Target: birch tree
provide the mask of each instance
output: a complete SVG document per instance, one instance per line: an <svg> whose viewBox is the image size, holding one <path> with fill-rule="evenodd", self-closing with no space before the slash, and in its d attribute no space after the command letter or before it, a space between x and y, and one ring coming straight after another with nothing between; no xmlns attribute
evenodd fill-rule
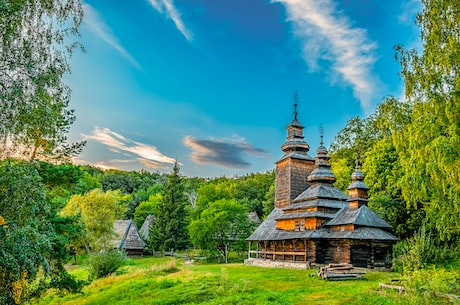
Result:
<svg viewBox="0 0 460 305"><path fill-rule="evenodd" d="M80 0L2 0L0 4L0 152L0 158L14 157L29 160L62 160L80 152L84 142L67 144L67 134L75 118L74 110L69 109L70 89L62 80L63 76L71 70L67 59L78 44L70 42L70 38L78 35L78 30L83 14Z"/></svg>

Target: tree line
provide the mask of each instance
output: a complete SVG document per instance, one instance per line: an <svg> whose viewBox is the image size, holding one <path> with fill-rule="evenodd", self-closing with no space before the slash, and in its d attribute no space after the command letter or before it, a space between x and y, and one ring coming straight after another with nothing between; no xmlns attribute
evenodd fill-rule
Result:
<svg viewBox="0 0 460 305"><path fill-rule="evenodd" d="M5 304L38 296L49 288L58 288L63 291L76 292L82 287L64 268L64 264L71 261L78 255L94 255L102 251L110 252L114 247L114 221L120 219L134 219L139 229L148 215L154 215L154 220L147 242L146 251L202 249L208 257L226 259L229 250L242 251L246 245L245 239L257 224L249 219L248 212L255 211L261 219L273 206L274 172L257 173L235 178L224 177L209 179L182 176L177 163L170 174L153 173L145 171L131 172L112 170L103 171L93 167L68 164L54 164L43 161L26 161L15 159L6 159L0 163L0 265L1 297ZM40 286L31 288L30 283L39 276Z"/></svg>

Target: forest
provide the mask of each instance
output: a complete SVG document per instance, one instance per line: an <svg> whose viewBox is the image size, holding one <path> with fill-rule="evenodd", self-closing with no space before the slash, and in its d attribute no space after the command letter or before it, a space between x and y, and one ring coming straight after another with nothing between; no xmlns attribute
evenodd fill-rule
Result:
<svg viewBox="0 0 460 305"><path fill-rule="evenodd" d="M213 260L226 261L230 250L242 254L247 246L245 239L257 225L246 216L254 211L261 220L273 210L275 171L236 177L201 178L181 176L178 162L168 174L144 171L128 172L76 165L69 162L84 149L85 142L68 143L67 134L76 117L73 110L69 108L70 89L62 79L70 70L68 59L74 51L85 47L71 41L77 34L82 18L81 1L39 0L0 1L0 233L0 304L22 304L41 297L50 288L67 293L78 293L86 283L77 279L66 270L65 265L80 256L88 257L92 267L91 279L109 274L124 262L112 250L113 224L116 219L133 219L139 228L148 215L154 215L155 219L145 251L187 251L192 249ZM400 74L405 84L405 98L385 97L370 116L352 118L336 136L330 148L332 170L337 177L336 186L343 190L348 186L357 156L370 191L369 207L392 225L394 233L400 240L393 248L393 269L422 292L440 291L451 294L460 294L460 32L460 3L447 0L422 0L423 10L416 16L423 48L418 50L395 46L395 57L401 66ZM427 284L422 278L436 279Z"/></svg>

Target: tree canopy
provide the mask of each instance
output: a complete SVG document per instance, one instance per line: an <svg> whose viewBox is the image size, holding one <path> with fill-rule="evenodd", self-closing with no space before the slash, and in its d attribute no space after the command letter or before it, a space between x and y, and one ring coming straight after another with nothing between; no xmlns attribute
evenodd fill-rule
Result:
<svg viewBox="0 0 460 305"><path fill-rule="evenodd" d="M122 195L120 191L110 191L104 192L100 189L95 189L83 195L73 195L61 212L61 216L71 216L76 215L80 216L81 222L84 228L84 234L80 240L89 253L92 250L111 249L111 242L114 237L113 225L116 219L121 219L125 211L124 201L127 199Z"/></svg>
<svg viewBox="0 0 460 305"><path fill-rule="evenodd" d="M364 119L356 118L349 121L347 125L337 136L331 146L333 170L338 174L337 184L342 187L346 186L343 173L347 173L353 165L354 154L358 152L363 169L366 174L366 182L370 187L370 205L394 226L398 235L403 238L411 236L422 227L426 227L426 235L437 236L432 240L439 245L453 245L460 237L460 159L460 57L460 4L454 1L442 0L422 0L423 9L417 16L423 47L422 51L408 50L401 46L396 47L396 54L401 66L401 74L405 83L405 101L400 101L392 97L385 98L372 115Z"/></svg>
<svg viewBox="0 0 460 305"><path fill-rule="evenodd" d="M423 10L417 17L417 22L420 28L424 51L420 53L415 50L406 50L398 45L397 50L401 65L401 74L404 78L406 89L406 98L413 108L412 120L396 136L394 141L402 169L401 186L403 199L410 205L416 207L422 205L427 214L427 224L438 233L441 240L446 241L458 240L460 236L460 159L460 50L460 5L458 1L438 0L422 0Z"/></svg>
<svg viewBox="0 0 460 305"><path fill-rule="evenodd" d="M0 303L5 304L20 304L27 298L27 286L36 276L40 267L49 268L47 258L51 251L51 239L54 234L53 228L50 223L50 208L45 198L45 189L35 168L29 164L8 161L0 165L0 299Z"/></svg>
<svg viewBox="0 0 460 305"><path fill-rule="evenodd" d="M79 0L5 0L0 2L0 139L1 158L14 157L30 160L40 159L49 160L59 160L66 159L82 150L84 142L67 144L67 133L75 118L74 111L68 108L70 100L70 89L63 81L63 76L70 71L67 59L78 44L69 41L70 37L78 35L78 28L81 22L83 11Z"/></svg>
<svg viewBox="0 0 460 305"><path fill-rule="evenodd" d="M189 231L190 237L194 245L202 249L207 249L213 251L220 252L227 263L228 259L228 252L231 246L235 250L242 250L246 245L246 239L255 227L255 223L251 222L248 216L248 211L246 206L238 203L236 199L221 199L210 203L207 209L203 210L197 219L192 220L189 226Z"/></svg>

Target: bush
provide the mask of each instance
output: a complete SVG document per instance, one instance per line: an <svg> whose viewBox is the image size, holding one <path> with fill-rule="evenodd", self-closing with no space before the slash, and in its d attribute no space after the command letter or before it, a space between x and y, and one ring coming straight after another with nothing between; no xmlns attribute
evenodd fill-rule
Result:
<svg viewBox="0 0 460 305"><path fill-rule="evenodd" d="M394 270L405 273L421 269L426 266L427 263L432 262L432 255L431 251L434 247L434 242L430 234L426 232L425 226L422 226L419 231L412 238L402 241L395 246L394 253L395 257L394 264Z"/></svg>
<svg viewBox="0 0 460 305"><path fill-rule="evenodd" d="M52 278L49 284L49 288L54 288L59 290L59 294L62 295L66 292L73 293L80 293L84 285L86 284L85 281L79 280L77 280L75 276L68 273L66 270L62 269L61 271L56 274L56 276Z"/></svg>
<svg viewBox="0 0 460 305"><path fill-rule="evenodd" d="M394 246L393 251L394 260L393 263L393 269L398 272L406 273L425 268L432 265L445 266L459 261L460 255L458 247L454 244L443 244L438 240L434 239L432 234L428 233L424 225L416 232L412 238L401 241Z"/></svg>
<svg viewBox="0 0 460 305"><path fill-rule="evenodd" d="M447 270L443 268L438 268L431 266L433 267L414 271L404 277L403 282L407 292L406 297L410 300L410 304L427 304L431 305L438 304L458 304L457 296L460 292L460 273L456 270Z"/></svg>
<svg viewBox="0 0 460 305"><path fill-rule="evenodd" d="M89 275L91 279L95 279L108 276L116 272L119 268L125 264L126 258L125 254L123 252L119 252L115 250L108 251L103 251L97 254L92 255L89 260L90 268Z"/></svg>

